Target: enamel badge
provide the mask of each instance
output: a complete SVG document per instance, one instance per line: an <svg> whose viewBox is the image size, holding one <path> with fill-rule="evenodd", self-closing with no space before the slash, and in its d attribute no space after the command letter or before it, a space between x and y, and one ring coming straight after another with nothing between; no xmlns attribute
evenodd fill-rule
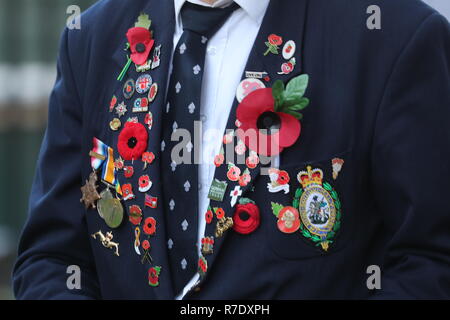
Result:
<svg viewBox="0 0 450 320"><path fill-rule="evenodd" d="M270 181L267 185L269 192L274 193L281 191L282 191L286 194L288 194L290 189L289 184L289 179L290 181L289 175L286 171L277 169L278 168L269 168L268 170Z"/></svg>
<svg viewBox="0 0 450 320"><path fill-rule="evenodd" d="M306 171L300 171L296 177L301 185L296 191L293 203L293 207L297 209L299 213L301 222L300 231L303 236L317 246L321 246L324 251L327 251L335 236L340 227L341 211L341 204L337 193L329 183L323 181L324 175L322 170L317 168L313 169L309 165Z"/></svg>
<svg viewBox="0 0 450 320"><path fill-rule="evenodd" d="M340 158L333 158L332 160L333 178L335 180L336 180L341 170L344 163L344 160Z"/></svg>

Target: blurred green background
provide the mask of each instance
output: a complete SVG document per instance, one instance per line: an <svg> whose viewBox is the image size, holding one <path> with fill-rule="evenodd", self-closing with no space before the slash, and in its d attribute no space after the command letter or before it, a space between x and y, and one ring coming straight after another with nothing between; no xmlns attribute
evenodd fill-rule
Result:
<svg viewBox="0 0 450 320"><path fill-rule="evenodd" d="M34 172L37 156L46 124L48 97L54 83L56 74L55 60L56 60L59 37L68 17L66 10L69 5L78 5L83 11L97 0L0 0L0 196L0 300L13 298L10 286L10 277L20 231L27 216L28 196ZM450 17L450 0L425 0L444 14Z"/></svg>
<svg viewBox="0 0 450 320"><path fill-rule="evenodd" d="M48 97L56 77L56 60L59 38L69 16L66 12L68 5L78 5L83 11L97 0L0 0L0 194L0 299L9 299L13 298L10 286L10 278L12 265L15 258L18 238L27 214L28 196L34 173L35 165L46 123Z"/></svg>

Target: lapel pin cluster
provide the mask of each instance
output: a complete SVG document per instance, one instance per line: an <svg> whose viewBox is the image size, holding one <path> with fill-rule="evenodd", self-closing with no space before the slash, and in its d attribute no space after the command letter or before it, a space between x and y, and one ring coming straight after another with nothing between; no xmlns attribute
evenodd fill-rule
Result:
<svg viewBox="0 0 450 320"><path fill-rule="evenodd" d="M172 146L169 137L188 125L181 121L199 118L199 101L190 96L191 86L200 82L204 65L200 59L182 65L188 78L170 79L168 98L161 111L154 109L160 87L158 76L153 71L161 65L162 44L155 45L155 37L148 14L140 14L135 25L126 32L126 62L117 79L120 83L119 89L106 104L108 115L107 127L112 138L104 141L115 141L115 147L110 147L98 138L93 137L93 147L89 154L93 171L83 187L81 200L87 209L95 209L108 228L117 229L114 234L121 236L122 232L131 232L131 243L126 245L145 267L150 287L158 287L163 266L156 264L157 256L153 250L154 238L163 237L156 212L159 197L167 215L167 228L171 231L164 241L170 254L185 245L179 239L197 239L196 220L176 215L186 210L189 200L197 196L199 188L195 176L184 165L168 159ZM262 54L264 59L279 59L275 71L256 70L246 71L236 90L236 102L234 128L228 128L221 138L220 152L214 157L215 175L208 191L209 206L204 218L207 228L199 245L200 256L192 244L192 256L173 256L180 275L194 268L201 277L205 276L212 261L225 237L231 231L243 241L258 229L265 218L262 209L248 194L254 190L253 182L260 172L263 160L280 154L283 150L296 144L301 134L302 111L311 103L305 95L310 81L308 74L300 74L285 81L286 76L292 74L299 63L297 45L293 40L284 41L278 34L269 34ZM322 169L307 166L305 171L294 172L277 168L268 168L268 181L262 184L267 196L293 196L292 204L285 205L269 200L279 231L285 234L298 234L323 251L328 250L340 228L341 206L338 194L327 181ZM209 39L202 35L194 49L189 41L181 39L175 50L174 64L196 55L195 50L203 50ZM91 236L119 257L119 243L114 241L112 232L99 230ZM153 174L159 167L163 168L161 173L169 186L175 180L179 193L160 195L166 190ZM344 163L344 159L334 158L331 162L333 180L337 180ZM228 160L224 153L232 145L233 155L244 159L244 163ZM162 127L169 128L160 138L157 134L159 111L162 115ZM158 150L152 150L150 142L154 134L158 139ZM257 132L255 140L246 138L249 131ZM192 141L187 149L190 155L194 148ZM126 223L129 230L118 229ZM291 188L298 183L299 188ZM178 181L181 175L184 181Z"/></svg>
<svg viewBox="0 0 450 320"><path fill-rule="evenodd" d="M108 106L108 111L110 115L109 124L113 138L117 143L114 149L95 137L93 139L93 148L90 152L91 162L93 170L82 189L82 200L87 208L97 209L99 215L110 229L117 229L123 225L126 219L132 227L129 231L133 233L133 242L131 246L139 257L142 264L150 265L148 271L148 284L154 287L159 285L159 279L162 267L154 264L154 260L150 254L152 238L157 235L157 219L151 215L151 210L157 209L158 197L150 194L154 182L148 172L149 168L155 160L155 153L148 149L149 144L150 132L153 126L153 114L151 108L158 94L158 85L153 76L149 72L160 66L161 52L161 45L155 46L155 40L153 32L150 28L152 23L147 14L141 14L134 26L126 32L127 44L125 49L127 53L127 61L117 80L124 83L120 86L120 92L113 95ZM101 230L91 236L95 239L99 239L104 247L113 249L115 255L119 256L119 243L112 241L113 237L112 230L104 233ZM135 65L135 74L130 68L131 64ZM124 219L126 213L128 217Z"/></svg>

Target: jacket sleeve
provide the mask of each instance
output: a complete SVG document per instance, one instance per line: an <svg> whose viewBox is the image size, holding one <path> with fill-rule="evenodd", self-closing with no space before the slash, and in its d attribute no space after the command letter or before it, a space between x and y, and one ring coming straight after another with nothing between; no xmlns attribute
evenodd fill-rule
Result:
<svg viewBox="0 0 450 320"><path fill-rule="evenodd" d="M82 105L78 89L75 82L71 65L68 39L71 31L66 29L62 35L57 67L57 79L50 98L48 124L38 161L37 170L31 192L29 207L29 217L21 237L17 261L13 273L13 285L16 298L21 299L92 299L100 296L84 212L84 206L80 203L81 169L81 155L82 125ZM80 267L81 289L70 290L66 283L70 274L66 271L71 264Z"/></svg>
<svg viewBox="0 0 450 320"><path fill-rule="evenodd" d="M450 28L447 20L434 12L420 26L402 52L390 76L378 114L371 159L373 188L377 206L382 215L384 230L388 230L389 240L381 268L381 290L377 290L375 298L388 299L395 298L450 298L450 192Z"/></svg>

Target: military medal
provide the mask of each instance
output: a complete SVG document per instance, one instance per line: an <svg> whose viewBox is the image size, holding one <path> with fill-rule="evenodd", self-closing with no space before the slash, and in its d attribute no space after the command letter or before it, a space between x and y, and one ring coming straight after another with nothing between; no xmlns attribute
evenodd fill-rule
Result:
<svg viewBox="0 0 450 320"><path fill-rule="evenodd" d="M108 187L100 193L101 199L98 200L97 205L97 209L99 214L104 220L107 225L111 228L115 228L119 227L122 222L124 214L122 205L119 199L114 198Z"/></svg>
<svg viewBox="0 0 450 320"><path fill-rule="evenodd" d="M98 199L100 199L100 196L97 191L97 187L98 187L96 183L98 178L97 178L97 173L93 172L89 175L89 180L86 180L86 184L82 187L81 188L82 193L82 197L79 202L84 202L86 210L87 209L92 208L96 208L96 204L95 204Z"/></svg>

